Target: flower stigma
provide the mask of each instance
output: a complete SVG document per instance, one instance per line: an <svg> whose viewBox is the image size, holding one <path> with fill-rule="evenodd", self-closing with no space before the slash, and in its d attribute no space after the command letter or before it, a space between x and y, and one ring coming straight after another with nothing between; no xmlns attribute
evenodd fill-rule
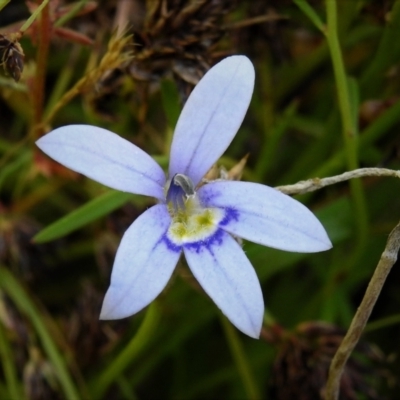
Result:
<svg viewBox="0 0 400 400"><path fill-rule="evenodd" d="M167 238L177 245L182 245L206 240L216 233L219 228L219 223L224 219L225 213L222 209L214 208L206 208L202 206L200 200L197 195L192 182L190 178L182 174L176 174L172 179L166 196L168 209L172 219L172 221L167 233Z"/></svg>

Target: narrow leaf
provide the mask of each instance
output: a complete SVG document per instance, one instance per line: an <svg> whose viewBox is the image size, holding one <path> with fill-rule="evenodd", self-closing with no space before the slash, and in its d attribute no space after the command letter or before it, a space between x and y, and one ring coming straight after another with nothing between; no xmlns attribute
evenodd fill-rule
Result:
<svg viewBox="0 0 400 400"><path fill-rule="evenodd" d="M170 80L163 80L161 83L161 91L163 107L168 121L168 123L171 129L174 129L178 120L182 107L180 102L179 93L175 84L175 83Z"/></svg>
<svg viewBox="0 0 400 400"><path fill-rule="evenodd" d="M10 1L11 0L0 0L0 10L2 10Z"/></svg>
<svg viewBox="0 0 400 400"><path fill-rule="evenodd" d="M110 191L92 200L65 216L53 223L38 233L33 239L35 242L40 243L46 242L64 236L69 233L80 228L118 208L127 202L132 196L133 194L115 191Z"/></svg>
<svg viewBox="0 0 400 400"><path fill-rule="evenodd" d="M77 389L68 370L65 359L59 350L49 329L45 322L45 317L39 311L39 310L15 277L4 267L0 267L0 287L11 299L14 303L16 308L27 317L36 333L45 352L49 360L54 367L64 395L63 398L70 400L74 400L79 398Z"/></svg>
<svg viewBox="0 0 400 400"><path fill-rule="evenodd" d="M316 12L309 4L306 0L294 0L294 2L301 10L312 22L322 33L325 33L325 25L322 21L318 14Z"/></svg>

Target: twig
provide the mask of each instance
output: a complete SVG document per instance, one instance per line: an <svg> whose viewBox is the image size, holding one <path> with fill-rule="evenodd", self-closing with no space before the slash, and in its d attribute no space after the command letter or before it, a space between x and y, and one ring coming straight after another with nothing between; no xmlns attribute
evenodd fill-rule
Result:
<svg viewBox="0 0 400 400"><path fill-rule="evenodd" d="M324 395L325 400L335 400L339 399L340 383L342 374L347 361L354 348L358 342L388 275L392 267L397 260L397 256L400 246L400 222L390 234L384 251L367 288L365 295L354 317L350 326L331 363L328 380L325 390ZM323 178L314 178L296 183L297 184L276 187L277 190L287 194L301 194L314 191L330 185L356 178L376 176L390 176L400 178L400 171L382 168L361 168L331 177Z"/></svg>
<svg viewBox="0 0 400 400"><path fill-rule="evenodd" d="M276 187L276 189L286 194L303 194L309 192L315 191L324 187L334 184L352 179L357 178L372 176L390 176L400 178L400 171L382 168L360 168L338 175L332 177L322 178L314 178L296 183L296 184L281 186Z"/></svg>
<svg viewBox="0 0 400 400"><path fill-rule="evenodd" d="M397 260L397 256L400 246L400 221L390 234L385 248L369 284L363 299L352 321L350 326L331 363L327 385L325 391L325 400L335 400L339 399L340 382L346 362L357 343L363 331L374 306L381 291L385 281L392 267Z"/></svg>

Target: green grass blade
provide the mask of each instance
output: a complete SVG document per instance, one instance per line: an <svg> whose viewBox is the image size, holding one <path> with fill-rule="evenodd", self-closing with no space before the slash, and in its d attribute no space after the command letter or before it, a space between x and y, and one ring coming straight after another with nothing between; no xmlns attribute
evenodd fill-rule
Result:
<svg viewBox="0 0 400 400"><path fill-rule="evenodd" d="M115 191L110 191L90 201L74 211L58 220L41 231L32 239L36 242L41 243L46 242L66 235L109 213L126 203L132 196L133 194Z"/></svg>
<svg viewBox="0 0 400 400"><path fill-rule="evenodd" d="M66 399L71 400L79 399L80 397L68 371L65 360L52 339L52 335L48 330L44 321L40 313L18 281L14 277L6 268L0 267L0 288L12 299L19 311L26 315L31 322L50 361L56 370L58 378Z"/></svg>
<svg viewBox="0 0 400 400"><path fill-rule="evenodd" d="M179 93L175 84L173 81L165 79L161 83L161 93L164 111L166 115L169 125L173 130L178 120L182 108L180 102Z"/></svg>
<svg viewBox="0 0 400 400"><path fill-rule="evenodd" d="M133 338L113 360L110 364L95 381L92 387L92 392L93 398L100 399L109 387L136 358L144 351L156 332L160 321L161 315L160 311L156 302L153 302L148 308L144 319L139 329Z"/></svg>
<svg viewBox="0 0 400 400"><path fill-rule="evenodd" d="M8 391L8 395L13 399L18 399L22 397L21 389L18 383L18 380L16 367L10 344L10 343L7 339L5 330L2 324L0 324L0 350L1 362L3 370L5 380Z"/></svg>
<svg viewBox="0 0 400 400"><path fill-rule="evenodd" d="M301 10L312 22L322 33L325 33L325 25L322 21L318 14L316 12L309 4L306 0L294 0L294 2Z"/></svg>
<svg viewBox="0 0 400 400"><path fill-rule="evenodd" d="M0 0L0 11L11 1L9 0Z"/></svg>

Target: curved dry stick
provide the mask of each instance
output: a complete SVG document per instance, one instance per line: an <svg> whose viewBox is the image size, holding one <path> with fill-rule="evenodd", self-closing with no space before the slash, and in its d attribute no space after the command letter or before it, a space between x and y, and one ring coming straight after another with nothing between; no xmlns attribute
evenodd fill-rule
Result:
<svg viewBox="0 0 400 400"><path fill-rule="evenodd" d="M397 256L400 246L400 221L397 226L393 229L389 236L386 246L368 286L363 299L356 313L348 330L333 359L330 367L328 381L324 391L324 396L325 400L336 400L339 398L340 384L341 377L346 363L354 348L358 342L388 275L392 267L397 260ZM276 189L286 194L302 194L320 189L326 186L356 178L376 176L390 176L400 178L400 171L381 168L361 168L331 177L323 178L314 178L296 183L297 184L276 187Z"/></svg>
<svg viewBox="0 0 400 400"><path fill-rule="evenodd" d="M296 184L274 187L278 190L286 194L303 194L309 192L315 191L324 187L330 185L345 181L356 178L376 176L390 176L400 178L400 171L382 168L360 168L338 175L332 177L322 178L314 178L296 183Z"/></svg>
<svg viewBox="0 0 400 400"><path fill-rule="evenodd" d="M362 301L341 344L340 345L331 363L327 385L325 389L325 400L335 400L339 399L340 381L345 365L351 353L359 340L387 277L392 267L397 260L397 256L400 246L400 221L390 234L385 248L368 286L366 292Z"/></svg>

